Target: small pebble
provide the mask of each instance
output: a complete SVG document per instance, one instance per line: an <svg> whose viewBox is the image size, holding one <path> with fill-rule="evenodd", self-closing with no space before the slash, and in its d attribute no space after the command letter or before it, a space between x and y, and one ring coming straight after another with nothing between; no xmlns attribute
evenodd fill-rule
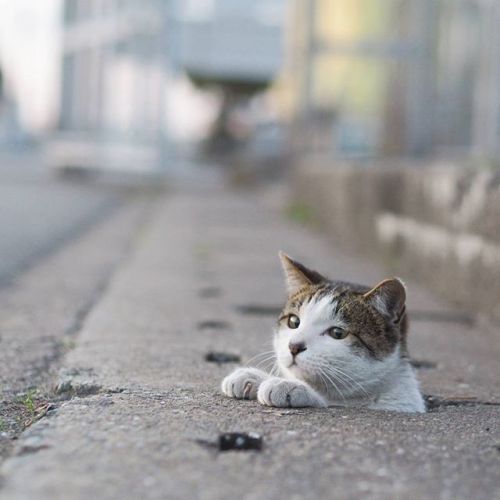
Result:
<svg viewBox="0 0 500 500"><path fill-rule="evenodd" d="M223 433L219 437L218 447L220 451L239 450L262 450L262 437L256 433Z"/></svg>
<svg viewBox="0 0 500 500"><path fill-rule="evenodd" d="M238 363L241 361L240 356L231 353L219 352L211 351L205 355L205 361L210 362L219 363Z"/></svg>

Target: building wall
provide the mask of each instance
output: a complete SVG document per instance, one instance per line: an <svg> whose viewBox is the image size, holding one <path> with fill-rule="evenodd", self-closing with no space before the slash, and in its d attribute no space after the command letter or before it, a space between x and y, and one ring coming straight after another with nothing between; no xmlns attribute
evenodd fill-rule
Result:
<svg viewBox="0 0 500 500"><path fill-rule="evenodd" d="M162 52L165 30L164 3L157 0L66 0L64 20L63 66L60 131L78 131L93 134L104 133L113 136L135 136L145 138L157 135L163 124L160 110L162 103L166 53Z"/></svg>
<svg viewBox="0 0 500 500"><path fill-rule="evenodd" d="M317 164L309 160L294 171L291 184L292 188L291 199L306 208L325 233L346 250L380 260L388 268L388 273L406 278L412 277L447 297L468 311L478 311L500 319L500 235L498 225L500 214L500 176L498 171L470 171L450 162L423 166L410 163L388 166L386 161L364 168L350 163L334 168L321 162Z"/></svg>
<svg viewBox="0 0 500 500"><path fill-rule="evenodd" d="M345 156L422 155L433 153L456 153L497 157L500 141L500 5L494 0L367 0L293 0L288 33L288 69L281 82L283 113L299 129L307 121L308 145L304 143L304 134L299 134L304 148L329 151Z"/></svg>

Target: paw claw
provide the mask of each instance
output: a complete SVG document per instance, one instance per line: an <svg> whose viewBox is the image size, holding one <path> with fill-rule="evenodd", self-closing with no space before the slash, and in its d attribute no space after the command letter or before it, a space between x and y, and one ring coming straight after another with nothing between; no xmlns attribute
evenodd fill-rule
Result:
<svg viewBox="0 0 500 500"><path fill-rule="evenodd" d="M252 382L248 381L247 381L244 387L243 395L243 399L250 399L249 394L250 396L250 392L253 386Z"/></svg>
<svg viewBox="0 0 500 500"><path fill-rule="evenodd" d="M269 376L264 372L254 368L239 368L225 378L221 385L221 390L226 396L238 399L256 399L257 395L257 391L260 385Z"/></svg>

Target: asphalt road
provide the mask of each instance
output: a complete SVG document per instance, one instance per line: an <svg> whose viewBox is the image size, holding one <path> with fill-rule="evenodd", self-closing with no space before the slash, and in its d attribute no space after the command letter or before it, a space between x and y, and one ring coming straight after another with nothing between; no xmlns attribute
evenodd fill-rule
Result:
<svg viewBox="0 0 500 500"><path fill-rule="evenodd" d="M10 281L22 271L34 265L43 257L52 253L64 244L76 237L121 205L123 197L115 190L81 182L63 181L44 169L35 155L24 155L19 157L0 157L0 286Z"/></svg>

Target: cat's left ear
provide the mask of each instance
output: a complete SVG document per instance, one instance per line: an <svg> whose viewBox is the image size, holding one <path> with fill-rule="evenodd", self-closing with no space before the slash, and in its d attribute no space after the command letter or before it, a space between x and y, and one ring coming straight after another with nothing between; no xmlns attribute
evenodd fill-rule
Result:
<svg viewBox="0 0 500 500"><path fill-rule="evenodd" d="M405 310L406 290L402 281L398 278L391 278L381 282L369 291L364 294L363 297L365 299L377 309L380 313L396 322L400 320Z"/></svg>

